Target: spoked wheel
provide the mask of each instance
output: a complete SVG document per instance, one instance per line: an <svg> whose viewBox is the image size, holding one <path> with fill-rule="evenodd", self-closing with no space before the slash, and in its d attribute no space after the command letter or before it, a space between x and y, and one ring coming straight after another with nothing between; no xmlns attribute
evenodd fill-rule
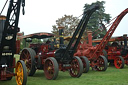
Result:
<svg viewBox="0 0 128 85"><path fill-rule="evenodd" d="M106 58L105 57L100 55L98 59L97 59L95 63L96 63L96 65L94 69L98 71L106 71L106 70L108 66L108 62Z"/></svg>
<svg viewBox="0 0 128 85"><path fill-rule="evenodd" d="M15 73L16 75L16 79L17 85L26 85L27 81L27 74L26 67L24 61L20 60L19 60L16 65Z"/></svg>
<svg viewBox="0 0 128 85"><path fill-rule="evenodd" d="M54 57L50 57L46 59L44 65L44 73L46 78L50 80L55 80L57 78L59 71L59 67L57 62L55 58Z"/></svg>
<svg viewBox="0 0 128 85"><path fill-rule="evenodd" d="M76 56L75 56L71 63L71 68L69 70L70 75L73 77L77 77L77 78L81 76L83 72L83 64L80 58Z"/></svg>
<svg viewBox="0 0 128 85"><path fill-rule="evenodd" d="M90 65L88 58L84 56L79 57L81 58L83 65L83 73L87 73L89 71Z"/></svg>
<svg viewBox="0 0 128 85"><path fill-rule="evenodd" d="M115 67L118 69L120 69L124 67L124 60L122 56L117 56L116 58L115 56L114 63Z"/></svg>
<svg viewBox="0 0 128 85"><path fill-rule="evenodd" d="M27 68L27 72L29 76L33 76L36 70L35 61L34 55L35 57L36 55L36 54L34 50L30 48L24 48L21 52L20 56L20 60L23 60L25 63Z"/></svg>

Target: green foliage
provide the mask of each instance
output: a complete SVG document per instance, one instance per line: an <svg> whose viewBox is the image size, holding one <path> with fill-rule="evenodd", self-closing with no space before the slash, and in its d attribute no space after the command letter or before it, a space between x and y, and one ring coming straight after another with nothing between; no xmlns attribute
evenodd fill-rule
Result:
<svg viewBox="0 0 128 85"><path fill-rule="evenodd" d="M110 17L111 19L110 14L105 13L105 6L104 8L105 1L97 1L97 2L90 4L86 4L84 5L84 9L87 9L91 6L95 4L100 4L100 9L93 13L91 17L90 18L89 23L88 21L87 27L85 31L83 36L86 37L87 35L86 31L87 32L88 31L92 31L93 33L93 39L105 37L103 36L106 34L107 30L105 26L106 23L109 23ZM55 37L59 37L59 31L58 27L60 26L64 26L65 27L64 30L64 36L72 36L75 30L75 29L77 26L79 22L79 19L77 17L73 17L73 15L65 15L61 18L58 18L58 20L56 20L56 25L51 26L53 27L53 31L52 31L55 35Z"/></svg>
<svg viewBox="0 0 128 85"><path fill-rule="evenodd" d="M64 32L63 35L66 36L72 36L73 32L74 34L75 29L77 26L79 22L79 19L77 17L73 17L73 15L66 15L62 16L62 18L58 18L58 20L56 20L56 25L53 25L52 27L53 31L51 32L55 34L55 38L56 36L58 39L59 35L59 31L58 27L61 26L65 27L64 28Z"/></svg>
<svg viewBox="0 0 128 85"><path fill-rule="evenodd" d="M36 38L32 39L32 42L30 43L42 43L41 39L37 39Z"/></svg>
<svg viewBox="0 0 128 85"><path fill-rule="evenodd" d="M22 49L26 47L29 47L30 42L31 43L35 44L44 42L40 40L42 39L35 39L37 38L32 39L28 38L28 39L25 40L25 39L22 40L20 45L20 49Z"/></svg>
<svg viewBox="0 0 128 85"><path fill-rule="evenodd" d="M25 40L24 39L20 41L20 49L23 50L21 49L25 48Z"/></svg>
<svg viewBox="0 0 128 85"><path fill-rule="evenodd" d="M87 9L91 6L95 4L100 4L100 9L93 13L92 16L91 16L87 26L87 30L85 31L89 30L93 32L93 37L94 39L99 38L101 38L106 34L107 30L108 29L106 29L104 24L107 23L109 23L110 17L111 19L110 14L106 14L105 11L105 6L104 8L105 1L97 1L97 2L90 4L85 4L84 9Z"/></svg>

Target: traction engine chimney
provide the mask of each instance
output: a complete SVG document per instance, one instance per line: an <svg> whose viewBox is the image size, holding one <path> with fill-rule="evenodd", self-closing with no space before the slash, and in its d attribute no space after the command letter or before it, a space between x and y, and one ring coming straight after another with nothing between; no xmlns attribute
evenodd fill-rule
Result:
<svg viewBox="0 0 128 85"><path fill-rule="evenodd" d="M127 34L125 34L123 35L124 41L124 48L127 48Z"/></svg>
<svg viewBox="0 0 128 85"><path fill-rule="evenodd" d="M59 31L59 35L60 43L59 47L62 47L64 44L63 31L64 27L63 26L59 26L61 27L58 27Z"/></svg>
<svg viewBox="0 0 128 85"><path fill-rule="evenodd" d="M88 31L87 34L88 32L88 45L91 46L92 46L92 31Z"/></svg>

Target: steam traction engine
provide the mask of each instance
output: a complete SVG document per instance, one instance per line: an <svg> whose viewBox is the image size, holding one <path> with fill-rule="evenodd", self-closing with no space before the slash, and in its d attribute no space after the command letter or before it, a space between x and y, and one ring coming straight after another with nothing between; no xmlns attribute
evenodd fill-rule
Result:
<svg viewBox="0 0 128 85"><path fill-rule="evenodd" d="M105 50L107 55L106 57L107 57L109 64L109 65L113 66L114 64L116 68L119 69L123 68L125 63L127 66L128 64L128 51L127 42L128 38L126 34L122 35L124 36L112 37L109 41L109 42L113 42L112 43L105 46ZM92 41L96 43L102 41L100 40L94 40Z"/></svg>
<svg viewBox="0 0 128 85"><path fill-rule="evenodd" d="M34 75L35 72L37 68L39 69L43 69L46 78L51 80L56 79L58 74L59 70L62 71L66 71L68 70L71 76L74 77L80 77L82 74L83 70L83 66L82 62L80 58L76 56L73 57L73 56L82 36L83 32L85 29L89 19L92 14L95 10L99 8L99 7L100 6L96 5L94 6L93 6L89 9L85 10L83 16L74 33L73 36L70 41L68 45L66 47L63 43L59 43L61 44L59 48L60 49L51 49L52 45L49 43L50 44L31 45L30 44L31 48L24 48L21 53L20 58L20 59L25 61L26 62L27 70L28 68L28 73L30 76ZM79 35L78 38L75 43L74 47L71 47L77 35Z"/></svg>
<svg viewBox="0 0 128 85"><path fill-rule="evenodd" d="M11 80L13 76L16 76L16 81L18 85L26 85L27 79L27 75L25 63L21 60L19 60L16 65L15 67L15 60L14 55L16 51L15 47L16 41L16 35L19 30L18 27L19 16L21 3L22 3L23 8L25 4L25 1L17 0L13 1L15 0L10 0L9 6L8 10L7 15L6 17L1 15L0 16L0 80ZM15 69L15 74L14 71L14 67Z"/></svg>
<svg viewBox="0 0 128 85"><path fill-rule="evenodd" d="M107 58L108 56L108 61L109 61L111 66L112 65L114 64L117 69L120 69L124 67L124 64L127 64L128 66L128 54L127 39L127 35L122 35L124 36L120 37L121 39L120 46L119 43L115 42L113 42L110 46L106 46L106 49L105 49L108 55Z"/></svg>
<svg viewBox="0 0 128 85"><path fill-rule="evenodd" d="M89 44L86 44L86 42L82 43L79 45L79 49L78 49L76 54L75 52L75 56L86 56L89 60L91 64L90 64L92 68L96 70L105 71L107 68L107 61L105 57L103 56L107 56L107 54L105 50L104 49L108 42L115 30L118 25L124 16L128 13L128 9L125 9L122 13L118 15L116 19L113 23L109 30L107 32L103 39L101 40L100 44L96 46L92 46L92 36L91 34L89 38L88 41L89 39ZM122 56L118 55L113 55L115 56L108 56L108 60L114 59L114 62L115 66L119 68L123 66L121 66L122 62L124 62Z"/></svg>

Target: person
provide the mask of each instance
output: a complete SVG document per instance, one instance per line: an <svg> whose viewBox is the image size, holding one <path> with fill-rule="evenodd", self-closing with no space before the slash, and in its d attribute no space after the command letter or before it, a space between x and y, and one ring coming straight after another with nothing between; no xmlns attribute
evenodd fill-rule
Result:
<svg viewBox="0 0 128 85"><path fill-rule="evenodd" d="M52 42L48 39L46 42L46 44L48 44Z"/></svg>

